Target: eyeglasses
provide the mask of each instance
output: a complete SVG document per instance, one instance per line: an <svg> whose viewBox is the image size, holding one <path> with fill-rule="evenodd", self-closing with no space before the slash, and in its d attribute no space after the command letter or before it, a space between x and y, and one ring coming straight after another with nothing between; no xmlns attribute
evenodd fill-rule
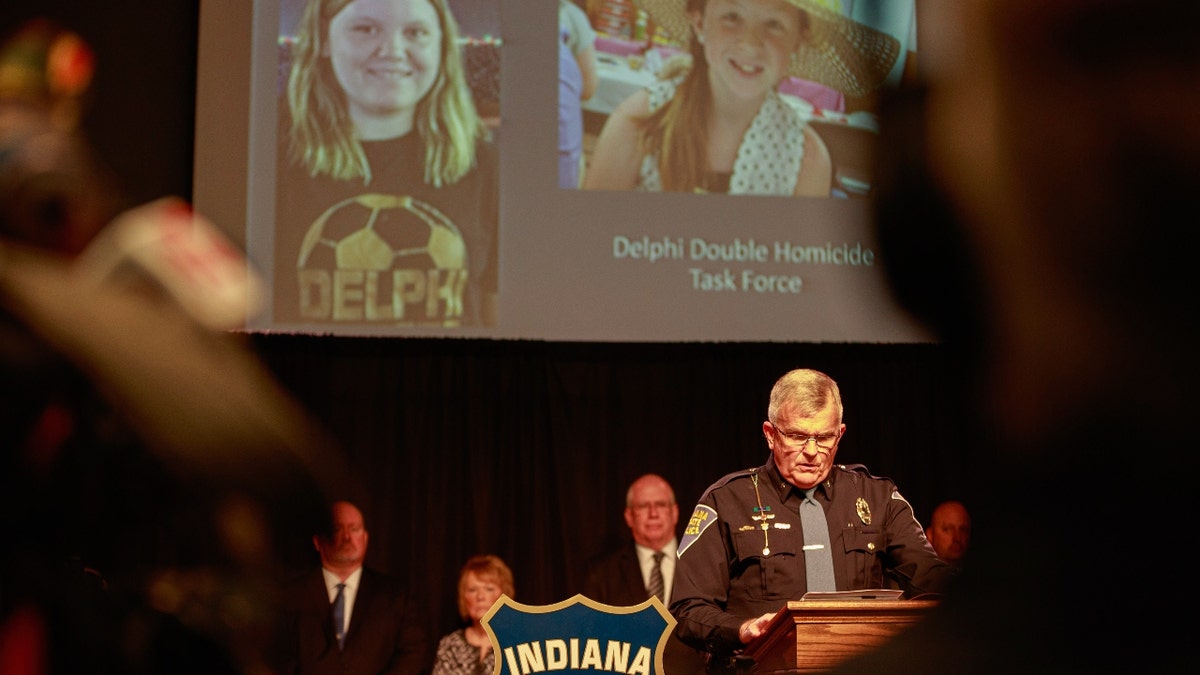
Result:
<svg viewBox="0 0 1200 675"><path fill-rule="evenodd" d="M662 501L655 501L653 502L643 502L631 504L631 508L635 511L640 512L648 512L653 508L660 510L665 510L672 506L674 502Z"/></svg>
<svg viewBox="0 0 1200 675"><path fill-rule="evenodd" d="M832 449L840 437L840 431L836 432L812 435L795 432L787 432L780 428L774 421L769 422L786 445L802 448L806 447L809 441L813 441L820 448L826 450Z"/></svg>

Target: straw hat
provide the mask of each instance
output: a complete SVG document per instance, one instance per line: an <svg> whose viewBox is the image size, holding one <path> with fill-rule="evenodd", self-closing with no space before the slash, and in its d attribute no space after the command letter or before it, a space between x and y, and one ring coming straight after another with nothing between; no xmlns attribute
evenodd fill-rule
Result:
<svg viewBox="0 0 1200 675"><path fill-rule="evenodd" d="M811 21L811 38L792 55L789 74L832 87L851 97L863 96L878 87L888 75L899 56L900 46L897 38L857 22L827 7L819 0L783 0L809 13ZM693 33L687 12L687 0L634 0L664 30L686 47L692 39Z"/></svg>

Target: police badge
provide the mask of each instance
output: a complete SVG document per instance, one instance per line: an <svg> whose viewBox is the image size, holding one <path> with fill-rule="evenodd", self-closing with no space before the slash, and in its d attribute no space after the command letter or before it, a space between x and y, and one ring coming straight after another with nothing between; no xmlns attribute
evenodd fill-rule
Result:
<svg viewBox="0 0 1200 675"><path fill-rule="evenodd" d="M864 498L860 497L856 501L856 510L860 519L864 525L870 525L872 520L869 506L867 502Z"/></svg>

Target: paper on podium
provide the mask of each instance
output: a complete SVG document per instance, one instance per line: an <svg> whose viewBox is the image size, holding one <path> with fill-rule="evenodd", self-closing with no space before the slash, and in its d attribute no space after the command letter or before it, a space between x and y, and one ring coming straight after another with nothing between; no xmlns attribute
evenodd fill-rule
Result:
<svg viewBox="0 0 1200 675"><path fill-rule="evenodd" d="M817 591L807 592L801 599L802 601L819 600L899 600L903 594L903 590L876 588L874 589L861 589L842 591Z"/></svg>

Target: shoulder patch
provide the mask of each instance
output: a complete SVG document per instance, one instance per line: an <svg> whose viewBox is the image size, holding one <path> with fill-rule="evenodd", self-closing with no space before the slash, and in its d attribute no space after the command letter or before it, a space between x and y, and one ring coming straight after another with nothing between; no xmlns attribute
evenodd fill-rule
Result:
<svg viewBox="0 0 1200 675"><path fill-rule="evenodd" d="M677 551L677 557L681 557L684 553L700 536L705 530L717 521L717 511L708 505L701 504L696 507L685 529Z"/></svg>

